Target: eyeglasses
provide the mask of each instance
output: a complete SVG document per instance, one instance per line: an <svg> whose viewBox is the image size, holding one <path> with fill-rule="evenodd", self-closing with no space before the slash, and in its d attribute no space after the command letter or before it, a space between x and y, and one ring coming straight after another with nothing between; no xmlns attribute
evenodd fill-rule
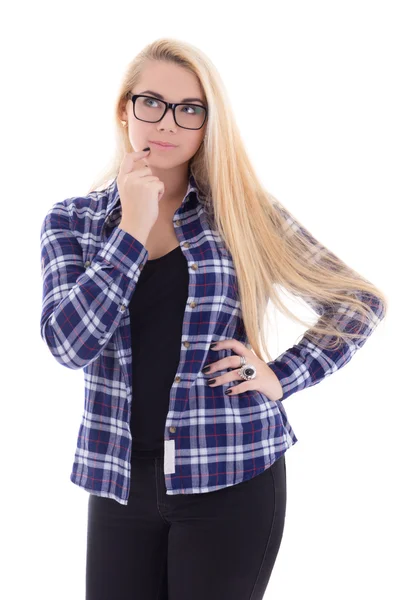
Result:
<svg viewBox="0 0 400 600"><path fill-rule="evenodd" d="M134 114L137 119L147 122L159 122L164 116L169 108L172 108L175 123L180 127L187 129L196 130L201 129L205 122L208 112L207 108L197 104L169 103L153 97L145 95L135 95L129 92L125 95L132 100Z"/></svg>

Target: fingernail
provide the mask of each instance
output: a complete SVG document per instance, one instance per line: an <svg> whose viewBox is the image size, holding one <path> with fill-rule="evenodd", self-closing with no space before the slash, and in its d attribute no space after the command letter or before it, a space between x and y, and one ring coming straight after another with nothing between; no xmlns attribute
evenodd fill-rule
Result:
<svg viewBox="0 0 400 600"><path fill-rule="evenodd" d="M143 149L143 151L147 151L150 150L150 147L147 147Z"/></svg>
<svg viewBox="0 0 400 600"><path fill-rule="evenodd" d="M214 342L216 343L212 343L210 346L211 349L215 348L215 346L216 346L218 342Z"/></svg>
<svg viewBox="0 0 400 600"><path fill-rule="evenodd" d="M227 389L225 392L226 396L227 395L231 394L232 390L231 389Z"/></svg>
<svg viewBox="0 0 400 600"><path fill-rule="evenodd" d="M206 373L210 370L210 366L206 366L202 369L202 373Z"/></svg>

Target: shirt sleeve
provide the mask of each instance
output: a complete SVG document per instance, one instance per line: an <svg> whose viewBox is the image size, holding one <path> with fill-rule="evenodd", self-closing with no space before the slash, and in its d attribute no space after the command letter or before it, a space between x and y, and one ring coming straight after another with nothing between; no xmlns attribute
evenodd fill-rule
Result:
<svg viewBox="0 0 400 600"><path fill-rule="evenodd" d="M55 204L46 215L41 227L41 269L43 286L40 328L41 336L56 360L63 365L71 369L78 369L87 366L97 358L118 326L128 305L141 272L138 266L148 257L148 251L138 240L120 228L116 227L102 248L89 263L83 264L82 248L72 228L70 214L75 209L71 202L63 201Z"/></svg>
<svg viewBox="0 0 400 600"><path fill-rule="evenodd" d="M363 346L368 338L354 338L346 343L341 341L341 345L336 349L325 349L307 337L308 329L298 343L285 351L274 360L267 363L279 379L283 393L280 401L303 389L317 384L349 362L357 350ZM356 297L370 306L372 310L371 316L368 322L345 303L335 309L320 304L316 300L304 295L302 297L325 322L336 326L342 332L357 332L370 336L384 316L384 307L380 298L369 293L359 291L355 293ZM307 260L314 261L324 260L329 255L339 259L319 242L282 207L275 206L285 218L285 227L292 231L296 230L306 236L313 245ZM321 334L319 339L327 343L328 337ZM342 262L342 270L352 271Z"/></svg>

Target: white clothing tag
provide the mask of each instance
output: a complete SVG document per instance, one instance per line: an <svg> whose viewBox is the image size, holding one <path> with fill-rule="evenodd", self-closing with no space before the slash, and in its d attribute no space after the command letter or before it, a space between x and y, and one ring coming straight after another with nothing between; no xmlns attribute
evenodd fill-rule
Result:
<svg viewBox="0 0 400 600"><path fill-rule="evenodd" d="M175 473L175 440L164 440L164 473L167 474Z"/></svg>

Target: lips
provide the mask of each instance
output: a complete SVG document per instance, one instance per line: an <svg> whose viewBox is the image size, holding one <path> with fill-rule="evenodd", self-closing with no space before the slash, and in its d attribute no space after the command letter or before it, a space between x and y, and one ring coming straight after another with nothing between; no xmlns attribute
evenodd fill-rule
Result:
<svg viewBox="0 0 400 600"><path fill-rule="evenodd" d="M154 141L150 140L150 143L154 143L160 145L164 147L176 147L176 145L166 142L158 141Z"/></svg>

